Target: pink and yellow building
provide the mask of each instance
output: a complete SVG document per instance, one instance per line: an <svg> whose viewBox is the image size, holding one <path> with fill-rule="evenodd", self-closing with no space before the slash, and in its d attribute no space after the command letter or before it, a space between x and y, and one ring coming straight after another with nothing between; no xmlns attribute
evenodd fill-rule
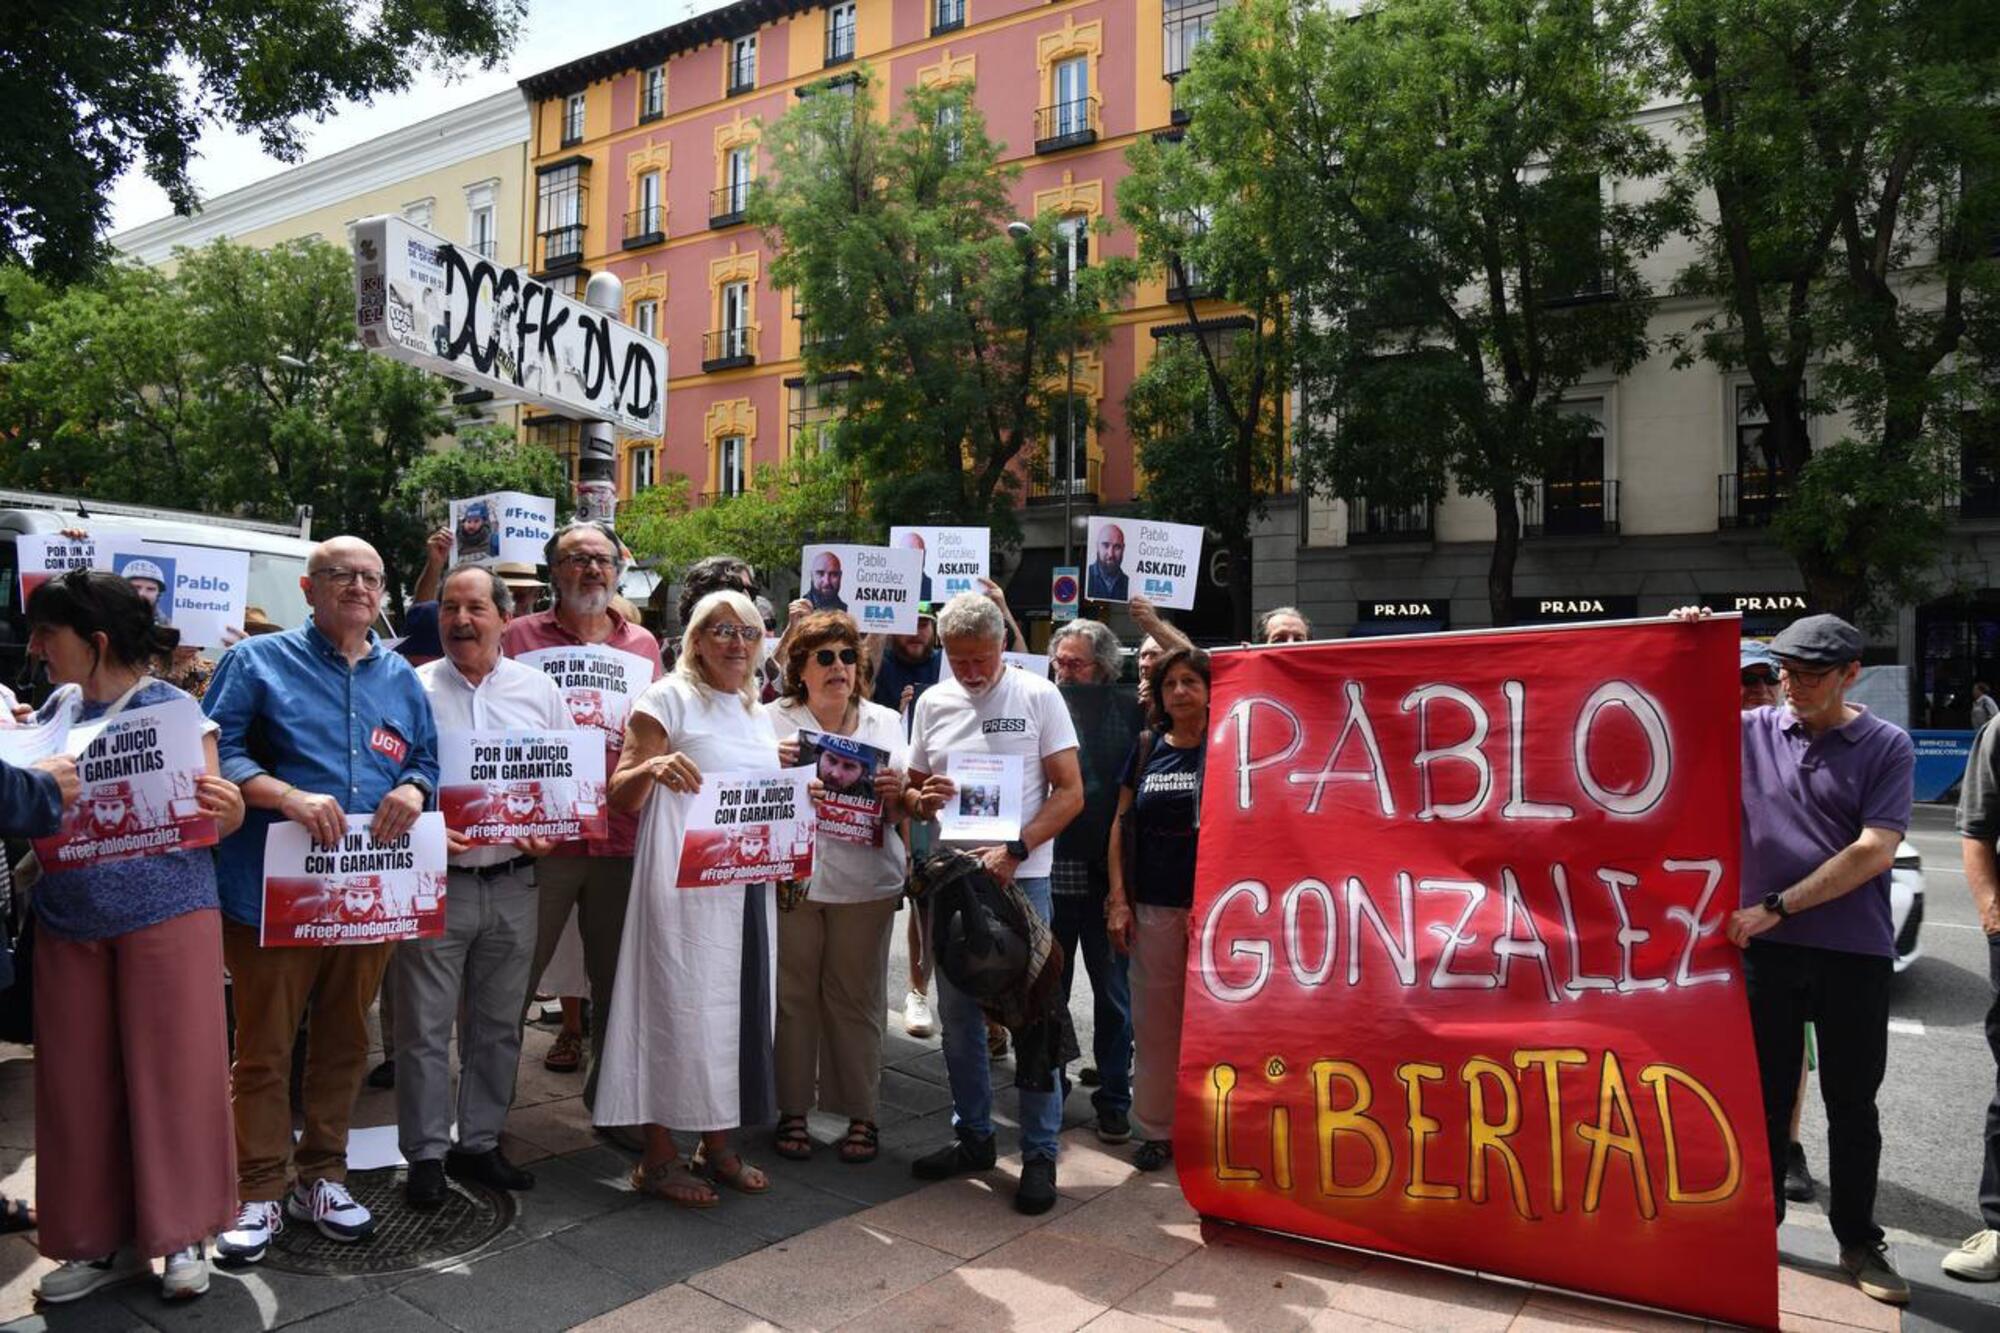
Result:
<svg viewBox="0 0 2000 1333"><path fill-rule="evenodd" d="M790 295L771 284L769 241L740 219L748 187L769 168L759 139L803 95L871 69L878 102L893 103L911 86L971 82L990 134L1023 169L1014 191L1020 216L1052 212L1080 226L1114 215L1126 148L1139 136L1175 132L1174 79L1213 20L1218 0L742 0L522 81L531 109L530 266L539 276L567 280L579 295L589 274L609 269L623 278L628 322L654 330L668 346L670 375L666 438L621 442L619 485L625 496L677 471L706 496L740 489L758 465L781 462L801 433L828 414L800 361L800 322ZM1094 405L1099 423L1069 470L1079 504L1120 504L1134 495L1133 447L1124 423L1123 398L1167 330L1187 327L1167 274L1154 272L1143 278L1105 346L1086 353L1077 366L1078 394ZM1088 235L1081 261L1134 253L1131 233L1115 227L1109 236ZM1031 488L1028 505L1063 497L1062 452L1050 450L1050 477ZM560 448L576 438L574 424L546 419L529 427Z"/></svg>

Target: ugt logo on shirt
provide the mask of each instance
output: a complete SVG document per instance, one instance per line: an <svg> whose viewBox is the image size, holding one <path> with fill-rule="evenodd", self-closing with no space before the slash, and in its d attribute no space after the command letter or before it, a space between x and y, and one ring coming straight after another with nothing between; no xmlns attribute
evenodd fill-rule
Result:
<svg viewBox="0 0 2000 1333"><path fill-rule="evenodd" d="M408 742L393 730L385 726L376 726L371 733L369 743L372 749L388 757L396 763L402 763L408 758Z"/></svg>

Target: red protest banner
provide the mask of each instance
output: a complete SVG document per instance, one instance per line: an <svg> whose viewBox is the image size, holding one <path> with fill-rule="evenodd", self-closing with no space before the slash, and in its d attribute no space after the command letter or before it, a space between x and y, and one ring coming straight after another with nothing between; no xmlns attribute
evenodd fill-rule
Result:
<svg viewBox="0 0 2000 1333"><path fill-rule="evenodd" d="M1739 744L1734 620L1356 641L1216 657L1180 1065L1174 1152L1186 1197L1204 1215L1759 1327L1777 1326L1776 1241L1760 1091L1739 962L1722 929L1738 898Z"/></svg>

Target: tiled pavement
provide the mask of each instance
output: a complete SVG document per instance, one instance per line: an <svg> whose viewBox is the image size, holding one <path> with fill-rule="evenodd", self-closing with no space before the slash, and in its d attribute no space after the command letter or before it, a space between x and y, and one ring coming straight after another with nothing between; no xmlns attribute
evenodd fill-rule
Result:
<svg viewBox="0 0 2000 1333"><path fill-rule="evenodd" d="M950 1135L938 1048L891 1033L885 1055L882 1157L870 1167L845 1166L825 1147L805 1164L777 1159L762 1136L745 1136L751 1156L773 1176L772 1192L756 1199L727 1192L716 1209L690 1213L632 1193L624 1182L632 1160L594 1137L577 1096L580 1080L541 1069L548 1032L531 1028L517 1104L509 1123L509 1152L538 1175L512 1226L470 1259L431 1272L339 1279L299 1276L267 1268L218 1273L206 1298L170 1308L147 1282L117 1287L71 1306L35 1312L31 1290L48 1265L22 1236L0 1238L0 1318L2 1330L354 1330L369 1333L502 1333L579 1326L592 1332L787 1328L1065 1330L1124 1333L1146 1330L1481 1330L1557 1333L1591 1329L1696 1330L1699 1324L1342 1251L1301 1257L1204 1231L1168 1175L1140 1175L1079 1126L1066 1133L1058 1207L1040 1219L1014 1213L1009 1160L988 1175L917 1187L907 1163ZM1897 1316L1832 1276L1825 1235L1788 1225L1780 1291L1787 1331L1898 1330ZM33 1179L30 1053L0 1046L0 1190L31 1196ZM393 1094L366 1093L356 1123L392 1123ZM1081 1093L1072 1098L1072 1120L1081 1121L1089 1104ZM1941 1314L1951 1293L1919 1293ZM845 1125L815 1122L823 1144ZM1011 1092L1000 1093L998 1110L1011 1121ZM1992 1327L1945 1317L1941 1327Z"/></svg>

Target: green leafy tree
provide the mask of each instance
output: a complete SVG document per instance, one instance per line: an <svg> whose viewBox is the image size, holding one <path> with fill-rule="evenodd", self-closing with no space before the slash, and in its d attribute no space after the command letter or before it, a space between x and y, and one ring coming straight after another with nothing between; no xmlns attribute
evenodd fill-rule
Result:
<svg viewBox="0 0 2000 1333"><path fill-rule="evenodd" d="M425 519L415 508L386 503L404 472L450 429L444 380L360 349L353 341L352 271L345 251L313 240L256 251L224 242L182 254L175 274L116 266L42 304L13 342L13 359L0 377L0 474L9 484L202 511L287 520L308 505L319 533L351 532L376 544L396 577L399 553L420 551Z"/></svg>
<svg viewBox="0 0 2000 1333"><path fill-rule="evenodd" d="M1680 278L1681 289L1721 307L1679 343L1684 362L1697 356L1747 375L1767 419L1755 457L1738 459L1739 484L1763 497L1785 497L1772 528L1798 566L1814 604L1854 617L1921 594L1944 532L1943 502L1958 488L1962 427L1992 412L1997 237L2000 233L2000 29L1986 0L1925 0L1896 6L1858 0L1661 0L1652 14L1667 86L1693 95L1689 148L1681 168L1686 186L1711 191L1715 203L1693 231L1701 256ZM1807 420L1844 411L1854 429L1815 450Z"/></svg>
<svg viewBox="0 0 2000 1333"><path fill-rule="evenodd" d="M1561 407L1565 392L1599 366L1621 373L1645 355L1650 294L1633 265L1671 226L1681 201L1670 192L1636 203L1607 199L1599 182L1647 180L1666 169L1667 149L1633 120L1643 101L1631 40L1637 0L1582 5L1555 0L1383 0L1355 18L1287 0L1252 0L1224 14L1187 77L1191 144L1285 204L1285 225L1266 237L1237 239L1285 252L1270 262L1297 281L1296 366L1307 405L1295 448L1302 485L1380 505L1429 504L1450 488L1491 501L1497 523L1487 585L1494 622L1507 624L1526 493L1537 478L1562 477L1582 426Z"/></svg>
<svg viewBox="0 0 2000 1333"><path fill-rule="evenodd" d="M815 542L878 539L884 530L863 514L860 475L855 465L834 451L797 450L780 466L757 467L750 486L740 494L697 505L686 476L675 473L621 505L617 516L620 535L637 556L654 558L667 578L704 556L726 551L748 561L763 574L768 587L782 586L786 572L797 571L801 547Z"/></svg>
<svg viewBox="0 0 2000 1333"><path fill-rule="evenodd" d="M771 276L802 303L808 375L850 374L839 390L845 421L835 448L868 476L871 513L882 522L953 521L1015 532L1014 503L1022 469L1049 466L1044 447L1062 419L1065 369L1072 350L1088 351L1107 337L1106 309L1129 287L1136 268L1122 258L1089 264L1065 284L1050 280L1056 219L1036 218L1025 241L1008 236L1009 192L1019 169L1003 165L967 88L909 90L889 122L877 118L866 70L861 83L805 97L766 137L774 169L751 201L750 216L779 247Z"/></svg>
<svg viewBox="0 0 2000 1333"><path fill-rule="evenodd" d="M44 275L71 281L96 267L113 183L139 161L182 214L198 205L188 170L203 129L212 126L257 133L266 151L288 163L302 156L299 118L322 119L342 101L361 101L407 88L422 67L452 68L472 61L489 68L513 45L523 0L386 0L360 8L339 0L289 0L285 3L188 4L159 0L35 0L0 6L0 101L9 111L0 122L0 260L28 260Z"/></svg>

